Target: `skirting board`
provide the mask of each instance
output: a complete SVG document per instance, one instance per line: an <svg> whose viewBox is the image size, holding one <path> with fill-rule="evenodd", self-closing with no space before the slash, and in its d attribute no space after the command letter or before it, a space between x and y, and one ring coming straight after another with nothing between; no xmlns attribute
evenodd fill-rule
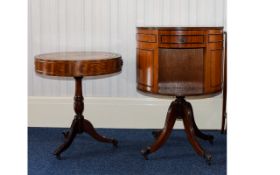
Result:
<svg viewBox="0 0 280 175"><path fill-rule="evenodd" d="M84 115L86 119L90 120L95 128L137 128L141 129L150 128L163 128L167 111L170 103L173 99L151 98L137 98L115 97L85 97L84 101L85 103ZM28 127L70 127L74 115L73 106L73 97L48 97L28 96ZM222 116L222 96L220 95L215 97L202 99L187 100L192 103L196 122L200 129L220 129ZM174 128L183 128L182 121L178 120L177 121Z"/></svg>

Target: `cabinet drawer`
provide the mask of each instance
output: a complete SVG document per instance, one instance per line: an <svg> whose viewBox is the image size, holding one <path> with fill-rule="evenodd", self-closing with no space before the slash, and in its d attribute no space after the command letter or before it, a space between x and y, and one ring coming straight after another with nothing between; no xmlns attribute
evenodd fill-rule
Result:
<svg viewBox="0 0 280 175"><path fill-rule="evenodd" d="M223 41L223 35L209 35L209 37L208 41L211 42L216 42Z"/></svg>
<svg viewBox="0 0 280 175"><path fill-rule="evenodd" d="M137 34L137 41L146 42L156 42L156 35L152 34Z"/></svg>
<svg viewBox="0 0 280 175"><path fill-rule="evenodd" d="M209 29L208 34L222 34L223 32L223 30L210 30Z"/></svg>
<svg viewBox="0 0 280 175"><path fill-rule="evenodd" d="M204 43L204 36L202 35L191 35L193 36L187 35L161 35L160 40L161 43L177 44L194 43Z"/></svg>
<svg viewBox="0 0 280 175"><path fill-rule="evenodd" d="M212 50L222 49L223 47L223 42L217 42L213 43L209 43L208 46L209 49Z"/></svg>

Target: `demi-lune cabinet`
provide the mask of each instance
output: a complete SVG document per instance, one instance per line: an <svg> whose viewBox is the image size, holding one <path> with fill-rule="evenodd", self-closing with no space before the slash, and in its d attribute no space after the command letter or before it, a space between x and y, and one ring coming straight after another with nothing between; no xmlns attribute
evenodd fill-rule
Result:
<svg viewBox="0 0 280 175"><path fill-rule="evenodd" d="M224 77L224 34L223 27L137 27L137 32L136 36L137 42L137 89L144 92L155 94L175 96L177 98L170 105L167 114L164 129L153 132L156 141L150 146L142 150L142 154L146 160L149 153L155 152L164 144L170 134L176 119L182 119L187 137L197 154L205 158L210 163L212 156L209 152L205 151L198 142L197 137L213 143L214 136L203 134L198 128L195 122L192 106L189 102L185 100L185 96L203 96L216 95L223 91Z"/></svg>
<svg viewBox="0 0 280 175"><path fill-rule="evenodd" d="M139 90L157 94L181 96L198 95L202 95L216 93L222 91L223 79L223 27L137 27L137 87Z"/></svg>

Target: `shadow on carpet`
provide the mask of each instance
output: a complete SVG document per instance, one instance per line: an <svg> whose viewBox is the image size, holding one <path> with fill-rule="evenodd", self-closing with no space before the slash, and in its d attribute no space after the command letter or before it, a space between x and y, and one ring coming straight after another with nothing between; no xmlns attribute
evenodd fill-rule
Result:
<svg viewBox="0 0 280 175"><path fill-rule="evenodd" d="M196 155L190 144L188 143L186 135L183 130L173 130L168 140L163 147L156 152L149 155L149 160L144 160L139 151L153 143L153 138L150 129L97 129L98 132L104 136L116 138L119 142L119 147L115 148L110 144L98 142L85 133L77 136L69 149L61 154L62 160L57 160L52 153L59 144L63 143L63 136L61 133L67 130L62 128L28 128L28 174L31 175L127 175L204 175L222 175L226 174L226 135L222 135L217 131L205 131L203 132L211 134L215 137L213 146L206 141L199 140L203 148L209 151L213 155L212 165L209 167L204 159Z"/></svg>

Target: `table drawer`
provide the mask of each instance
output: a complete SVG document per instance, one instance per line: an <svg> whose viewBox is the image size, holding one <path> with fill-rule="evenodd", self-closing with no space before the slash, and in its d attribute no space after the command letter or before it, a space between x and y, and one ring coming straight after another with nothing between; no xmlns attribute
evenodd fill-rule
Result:
<svg viewBox="0 0 280 175"><path fill-rule="evenodd" d="M187 35L161 35L160 38L160 42L163 43L174 44L178 44L195 43L204 43L204 36L202 35L191 35L193 36Z"/></svg>

